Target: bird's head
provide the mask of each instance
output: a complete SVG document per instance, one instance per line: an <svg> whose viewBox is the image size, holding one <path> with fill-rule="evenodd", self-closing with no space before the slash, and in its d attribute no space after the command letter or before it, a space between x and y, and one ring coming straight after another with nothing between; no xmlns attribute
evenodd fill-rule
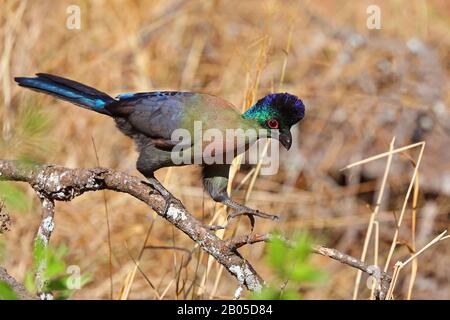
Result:
<svg viewBox="0 0 450 320"><path fill-rule="evenodd" d="M268 130L272 138L277 138L288 151L292 143L292 136L290 131L291 127L304 118L305 107L302 101L297 96L286 93L276 93L274 94L270 94L261 99L247 111L242 115L246 118L251 118L256 120L261 127Z"/></svg>

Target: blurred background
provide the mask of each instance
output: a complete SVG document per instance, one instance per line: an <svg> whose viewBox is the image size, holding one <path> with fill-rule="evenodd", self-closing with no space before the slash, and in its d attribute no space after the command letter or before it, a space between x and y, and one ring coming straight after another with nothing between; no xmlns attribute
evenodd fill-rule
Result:
<svg viewBox="0 0 450 320"><path fill-rule="evenodd" d="M444 0L378 1L277 1L273 0L225 1L105 1L19 1L5 0L0 5L0 131L0 159L16 159L74 167L96 167L97 163L94 140L100 165L139 175L135 168L137 155L133 142L120 133L109 118L18 87L13 80L13 76L30 76L37 72L53 73L85 83L112 95L135 91L183 90L209 93L225 98L242 110L269 92L287 91L302 98L306 106L306 118L294 129L294 144L289 152L281 150L280 171L274 176L256 176L252 166L237 167L231 191L233 197L263 211L278 213L284 218L280 223L257 219L255 231L259 233L279 231L287 236L299 230L307 231L320 243L359 258L362 252L370 215L374 209L386 165L386 157L342 172L347 164L387 151L394 136L396 148L422 141L426 143L416 183L399 231L398 243L388 270L399 260L403 261L449 227L450 213L450 18L450 2ZM137 200L127 195L111 192L105 193L109 216L110 246L103 193L95 192L56 205L56 226L52 239L53 246L66 246L64 264L78 266L82 273L90 274L91 281L71 295L73 299L107 299L112 298L149 299L205 299L232 298L237 282L196 247L193 242ZM33 191L27 185L0 182L0 194L13 221L11 231L0 235L0 264L19 280L26 281L33 262L33 240L40 221L40 205ZM374 263L374 245L379 248L378 263L382 268L386 261L398 217L421 150L417 147L394 155L377 219L378 231L368 244L367 263ZM416 271L409 264L401 273L394 294L395 299L407 299L412 275L416 278L409 296L415 299L450 299L450 245L447 239L428 249L417 259ZM202 193L199 168L193 166L159 170L157 175L194 215L206 223L223 221L224 212ZM328 276L319 283L296 287L304 299L352 299L357 271L324 257L314 256L312 263ZM276 278L265 258L265 245L260 243L240 249L267 282L274 282ZM224 238L249 232L248 220L242 219L223 234ZM81 21L80 29L72 28L73 7L69 5L78 5ZM379 7L381 29L374 27L370 5ZM370 291L363 276L358 298L367 299ZM139 272L133 260L139 260Z"/></svg>

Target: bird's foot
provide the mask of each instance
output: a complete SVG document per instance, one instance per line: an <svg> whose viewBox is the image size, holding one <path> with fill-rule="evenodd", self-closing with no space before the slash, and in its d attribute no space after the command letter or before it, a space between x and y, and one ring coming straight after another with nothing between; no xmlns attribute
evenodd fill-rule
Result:
<svg viewBox="0 0 450 320"><path fill-rule="evenodd" d="M257 216L261 218L268 219L276 221L279 220L279 216L265 213L258 210L253 209L246 207L244 207L230 214L229 214L228 218L234 218L238 216L245 215L253 216Z"/></svg>
<svg viewBox="0 0 450 320"><path fill-rule="evenodd" d="M179 207L183 207L183 205L181 201L170 194L170 195L166 197L166 196L163 195L164 201L165 199L165 204L164 208L163 215L167 215L169 209L171 205L174 205Z"/></svg>
<svg viewBox="0 0 450 320"><path fill-rule="evenodd" d="M258 210L252 209L245 206L242 206L234 212L228 215L228 220L232 219L238 216L246 215L250 219L251 229L252 230L254 229L255 219L254 217L256 216L261 218L268 219L275 221L279 220L279 217L276 215L269 214L262 212Z"/></svg>
<svg viewBox="0 0 450 320"><path fill-rule="evenodd" d="M204 225L205 227L206 228L212 231L216 231L225 229L226 227L227 226L215 225Z"/></svg>
<svg viewBox="0 0 450 320"><path fill-rule="evenodd" d="M143 182L151 187L155 190L164 198L165 202L164 208L163 211L163 215L167 215L169 209L171 205L175 205L177 206L184 207L183 206L182 202L171 194L159 181L154 178L150 178L149 180Z"/></svg>

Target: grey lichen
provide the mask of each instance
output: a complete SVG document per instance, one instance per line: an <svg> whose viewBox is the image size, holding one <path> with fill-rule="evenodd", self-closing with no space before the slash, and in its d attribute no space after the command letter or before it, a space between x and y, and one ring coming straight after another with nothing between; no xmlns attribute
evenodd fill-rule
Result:
<svg viewBox="0 0 450 320"><path fill-rule="evenodd" d="M237 265L231 265L229 268L230 272L231 272L235 275L239 282L239 283L244 284L245 276L244 277L244 272L241 266Z"/></svg>
<svg viewBox="0 0 450 320"><path fill-rule="evenodd" d="M238 280L240 284L246 285L249 290L255 291L257 292L261 290L262 286L259 280L248 266L248 265L244 264L243 266L235 265L230 266L229 269L236 277Z"/></svg>
<svg viewBox="0 0 450 320"><path fill-rule="evenodd" d="M168 210L167 212L167 216L172 218L172 219L176 221L181 220L183 221L187 219L187 218L183 210L181 210L178 208L172 205L171 205Z"/></svg>
<svg viewBox="0 0 450 320"><path fill-rule="evenodd" d="M50 217L46 217L42 222L42 227L45 232L49 233L53 232L54 228L54 224L53 217L49 216Z"/></svg>

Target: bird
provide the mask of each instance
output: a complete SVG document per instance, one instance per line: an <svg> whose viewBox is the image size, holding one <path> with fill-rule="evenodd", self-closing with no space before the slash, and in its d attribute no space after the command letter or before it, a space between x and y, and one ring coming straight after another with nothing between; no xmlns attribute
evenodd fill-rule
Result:
<svg viewBox="0 0 450 320"><path fill-rule="evenodd" d="M146 178L145 182L149 185L165 199L164 215L168 213L171 204L180 203L155 177L154 173L160 168L192 164L174 161L174 150L180 147L180 137L174 139L174 132L194 133L196 123L201 123L203 132L212 128L222 134L227 130L253 130L258 132L262 130L268 133L268 137L277 139L288 151L292 143L291 127L304 118L306 105L297 96L287 93L271 93L260 99L245 112L241 114L231 103L219 97L204 93L169 91L129 93L120 94L115 98L94 88L70 79L46 73L37 73L35 77L14 77L19 86L50 95L78 106L113 118L118 129L127 136L134 140L139 154L135 167ZM229 216L247 215L254 226L254 216L276 220L278 216L269 214L250 208L231 199L227 192L230 163L216 163L200 159L194 163L202 165L202 178L204 188L215 202L221 203L234 210ZM247 137L235 146L224 138L218 138L215 144L218 151L212 154L232 152L234 156L245 151L262 136L257 135L252 137ZM204 141L192 140L183 143L182 154L189 154L193 149L203 151L207 148Z"/></svg>

